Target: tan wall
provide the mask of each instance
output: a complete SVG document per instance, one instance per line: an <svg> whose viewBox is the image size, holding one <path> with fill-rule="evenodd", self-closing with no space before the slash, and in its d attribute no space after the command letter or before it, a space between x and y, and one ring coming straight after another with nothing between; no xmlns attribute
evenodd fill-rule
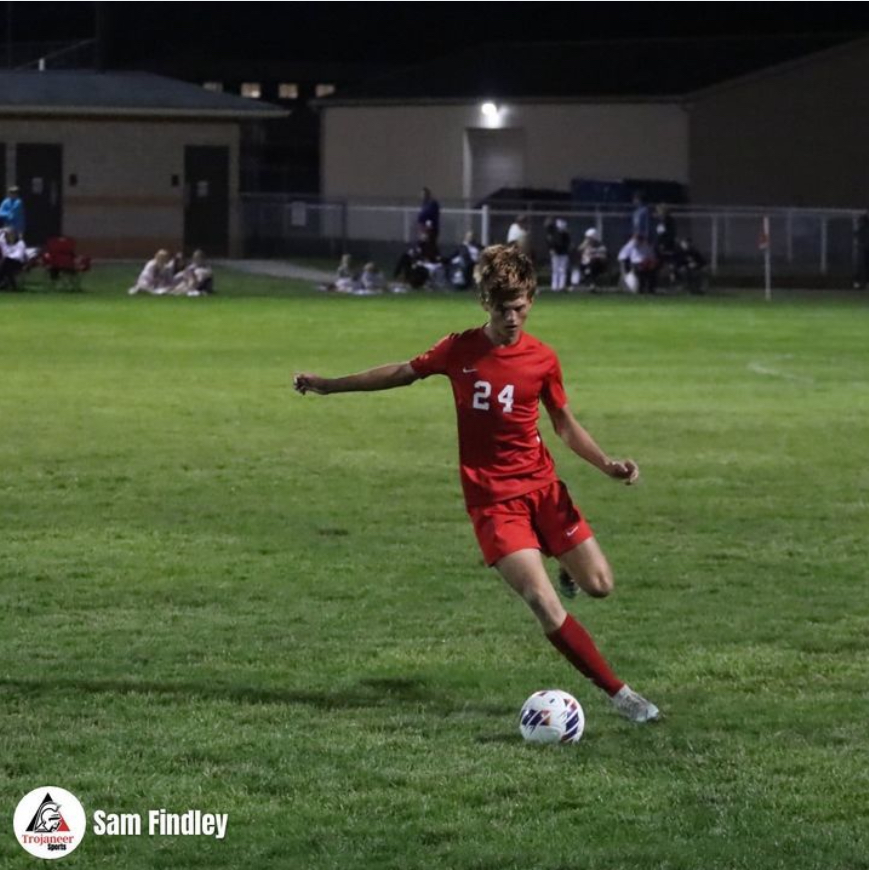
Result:
<svg viewBox="0 0 869 870"><path fill-rule="evenodd" d="M157 247L181 248L183 239L184 204L183 200L184 148L188 145L217 145L230 147L230 250L239 251L238 144L238 125L187 122L59 119L3 120L1 137L7 145L10 179L15 159L10 150L19 142L63 144L63 232L77 239L81 251L101 257L142 257L151 255ZM75 188L69 185L69 175L76 174L79 180ZM182 182L177 188L170 185L174 173Z"/></svg>
<svg viewBox="0 0 869 870"><path fill-rule="evenodd" d="M728 204L866 208L869 204L869 173L867 169L866 144L869 139L869 96L865 85L869 77L869 41L850 48L836 51L795 67L716 90L696 100L691 109L690 166L692 199L696 202Z"/></svg>
<svg viewBox="0 0 869 870"><path fill-rule="evenodd" d="M424 183L441 199L461 199L467 195L465 131L469 128L490 128L477 103L459 106L334 107L323 110L322 147L322 191L329 196L364 196L415 197ZM606 179L628 177L675 180L685 183L688 179L688 134L686 113L678 105L652 104L600 104L506 105L499 120L500 126L524 128L526 145L526 186L568 190L571 179L578 176Z"/></svg>

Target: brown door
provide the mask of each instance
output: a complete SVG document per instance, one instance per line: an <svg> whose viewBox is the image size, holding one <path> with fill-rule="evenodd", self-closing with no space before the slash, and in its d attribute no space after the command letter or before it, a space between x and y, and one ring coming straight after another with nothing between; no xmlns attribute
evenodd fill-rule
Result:
<svg viewBox="0 0 869 870"><path fill-rule="evenodd" d="M63 157L63 146L58 144L43 144L21 143L16 146L16 180L24 206L26 242L31 245L42 245L50 237L60 235L62 231Z"/></svg>
<svg viewBox="0 0 869 870"><path fill-rule="evenodd" d="M224 256L228 253L229 233L229 148L216 146L185 146L185 204L184 237L185 248L189 250L202 248L208 256Z"/></svg>

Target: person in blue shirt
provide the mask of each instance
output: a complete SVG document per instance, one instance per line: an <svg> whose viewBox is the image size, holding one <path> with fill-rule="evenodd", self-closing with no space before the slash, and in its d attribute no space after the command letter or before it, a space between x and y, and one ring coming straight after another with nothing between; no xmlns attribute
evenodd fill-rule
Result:
<svg viewBox="0 0 869 870"><path fill-rule="evenodd" d="M636 191L633 196L632 200L634 208L631 219L631 236L642 236L646 239L652 238L651 210L645 201L645 197L642 191Z"/></svg>
<svg viewBox="0 0 869 870"><path fill-rule="evenodd" d="M11 186L8 190L8 195L0 204L0 224L13 228L19 236L23 237L25 228L24 205L19 195L19 188L16 186Z"/></svg>

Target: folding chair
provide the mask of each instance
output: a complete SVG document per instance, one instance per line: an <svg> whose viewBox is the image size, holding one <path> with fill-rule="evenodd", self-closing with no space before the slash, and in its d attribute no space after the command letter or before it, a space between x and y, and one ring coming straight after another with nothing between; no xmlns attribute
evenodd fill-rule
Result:
<svg viewBox="0 0 869 870"><path fill-rule="evenodd" d="M61 236L48 239L45 245L42 255L42 262L52 282L65 289L72 291L81 291L81 274L89 270L91 265L91 257L76 254L75 240L69 237Z"/></svg>

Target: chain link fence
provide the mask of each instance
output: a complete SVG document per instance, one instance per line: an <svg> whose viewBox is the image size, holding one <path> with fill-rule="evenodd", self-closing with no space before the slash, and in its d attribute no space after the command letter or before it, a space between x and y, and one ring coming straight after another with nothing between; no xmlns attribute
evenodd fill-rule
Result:
<svg viewBox="0 0 869 870"><path fill-rule="evenodd" d="M714 207L674 207L669 211L675 221L677 238L690 238L708 261L710 274L721 281L762 282L764 271L763 220L768 217L771 266L774 280L796 282L804 286L849 286L858 272L858 258L862 256L856 234L860 211ZM387 272L405 249L417 239L417 203L332 200L312 195L246 194L241 197L245 257L323 257L337 259L346 252L358 260L374 260ZM528 217L533 252L541 264L549 261L545 240L545 222L554 216L566 219L574 245L580 242L587 228L596 228L613 260L631 233L631 208L571 208L569 203L543 207L531 203L522 208L469 207L465 205L441 205L440 252L449 257L469 230L485 245L506 240L508 228L519 213Z"/></svg>

